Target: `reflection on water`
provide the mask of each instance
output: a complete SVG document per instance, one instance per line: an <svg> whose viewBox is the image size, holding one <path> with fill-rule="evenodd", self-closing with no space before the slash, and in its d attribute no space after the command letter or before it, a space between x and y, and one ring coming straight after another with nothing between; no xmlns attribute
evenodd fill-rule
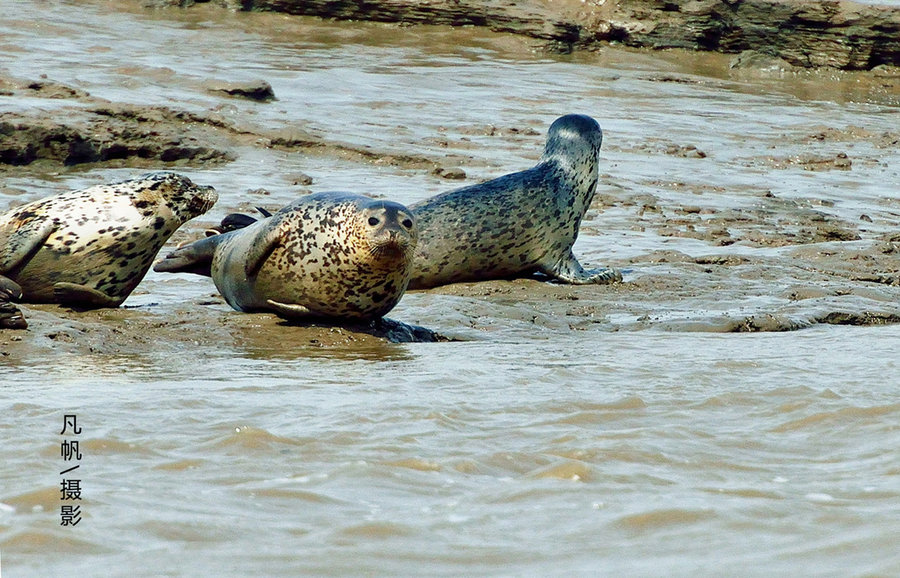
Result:
<svg viewBox="0 0 900 578"><path fill-rule="evenodd" d="M149 275L131 309L105 314L107 330L160 317L160 325L115 352L87 316L64 314L58 337L0 358L0 445L5 466L0 477L0 550L9 575L344 575L348 574L661 575L900 575L896 539L900 526L900 411L895 388L900 327L816 327L799 332L744 335L638 330L625 292L621 310L585 328L525 301L537 284L514 284L503 303L449 294L414 294L396 309L396 318L478 340L435 344L389 344L342 332L325 348L305 328L281 325L268 316L247 319L219 304L195 305L214 290L208 281ZM550 120L565 111L586 111L604 120L605 188L636 198L652 193L654 202L738 212L774 210L763 190L844 220L869 214L867 241L896 227L895 203L884 184L896 175L896 148L855 141L853 172L776 171L756 163L779 139L785 158L803 149L795 139L827 120L881 130L897 113L887 99L868 105L796 99L797 85L773 78L759 83L703 77L659 80L660 73L692 71L670 56L618 53L554 58L531 53L526 42L476 31L329 23L200 7L191 11L110 11L106 4L3 0L17 17L0 21L0 66L23 79L42 74L112 100L220 110L244 121L282 128L289 119L378 150L468 155L470 182L533 164ZM216 185L224 208L255 201L245 191L264 185L272 190L264 201L278 207L297 194L286 175L301 170L315 176L317 190L364 189L410 203L449 187L429 175L337 159L252 150L227 165L190 171L197 181ZM633 205L589 215L576 251L591 260L625 259L665 247L692 255L726 250L699 239L660 236L634 227ZM76 528L59 527L60 425L65 413L77 413L83 434L84 518ZM701 309L736 312L791 290L778 277L749 276L743 281L779 287L748 300L712 302L686 290L658 318ZM78 188L95 179L130 176L129 169L99 169L33 177L18 174L5 183L37 196L55 187ZM279 100L268 105L221 99L199 88L207 78L241 79L269 79ZM640 149L678 142L707 151L707 165ZM790 258L783 248L743 245L728 252ZM34 308L33 319L52 319L53 308ZM38 104L3 101L4 111ZM167 314L185 323L163 328ZM667 262L650 272L666 279ZM75 347L90 337L95 349Z"/></svg>

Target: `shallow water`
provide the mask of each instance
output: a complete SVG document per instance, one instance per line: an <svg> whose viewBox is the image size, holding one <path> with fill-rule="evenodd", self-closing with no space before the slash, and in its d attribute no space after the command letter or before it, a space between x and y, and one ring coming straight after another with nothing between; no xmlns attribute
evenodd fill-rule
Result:
<svg viewBox="0 0 900 578"><path fill-rule="evenodd" d="M530 166L540 153L546 128L559 113L587 112L604 126L602 204L588 214L576 250L586 264L624 266L631 291L547 286L532 281L409 294L391 315L468 341L405 345L348 339L345 345L313 346L295 329L231 312L223 304L195 305L214 291L207 279L150 273L125 309L99 317L122 334L158 323L160 334L136 336L120 350L75 348L66 340L88 339L95 318L38 307L29 312L39 329L59 317L76 322L56 336L32 330L19 342L0 334L0 403L6 417L0 425L0 563L9 576L120 575L624 575L900 575L900 427L896 379L900 326L855 327L820 325L794 332L730 334L668 328L720 330L718 316L768 312L844 299L857 308L896 307L898 287L802 276L791 268L805 246L752 242L752 234L800 230L811 212L860 226L860 241L808 246L831 253L877 244L900 226L898 148L878 140L880 133L899 130L896 89L852 75L730 73L719 56L619 52L549 57L522 40L479 31L330 23L265 14L234 14L209 7L186 11L110 10L107 4L1 1L0 67L14 77L43 75L109 100L222 112L239 122L275 128L302 126L355 146L448 159L467 170L469 183ZM410 203L455 186L421 170L246 147L232 164L178 170L219 190L221 202L201 222L211 222L245 201L277 207L299 194L290 177L302 171L315 177L313 190L355 190ZM65 414L77 414L81 433L82 521L76 527L60 527L61 431ZM33 168L7 174L4 185L31 198L139 173L135 169L90 167L49 174ZM734 245L662 233L661 217L693 207L733 216ZM262 77L271 83L279 100L265 105L215 96L201 89L206 79L245 80ZM733 275L649 257L661 249L690 256L738 254L754 261ZM804 154L832 155L848 152L853 170L808 170L790 160ZM69 102L0 99L0 111L40 106L50 113ZM593 314L556 314L557 301L588 309L601 297L616 307ZM784 297L798 282L832 292L822 301ZM686 158L664 152L672 145L697 147L707 158ZM646 300L652 282L672 284ZM838 135L810 138L828 128Z"/></svg>

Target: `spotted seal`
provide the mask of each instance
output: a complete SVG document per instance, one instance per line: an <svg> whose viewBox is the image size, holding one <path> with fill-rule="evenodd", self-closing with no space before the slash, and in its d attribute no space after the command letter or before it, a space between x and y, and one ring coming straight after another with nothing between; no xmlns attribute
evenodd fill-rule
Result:
<svg viewBox="0 0 900 578"><path fill-rule="evenodd" d="M10 301L17 300L33 303L53 302L87 308L116 307L124 301L146 274L160 249L176 229L188 220L206 212L218 199L213 187L196 185L186 177L168 171L144 174L139 178L60 194L19 206L0 216L0 301L8 310Z"/></svg>
<svg viewBox="0 0 900 578"><path fill-rule="evenodd" d="M317 193L302 197L273 215L232 231L212 235L176 250L157 263L154 269L160 272L189 272L211 276L217 288L232 308L248 312L270 310L283 317L298 319L326 318L357 321L381 318L398 303L406 289L418 233L414 217L404 205L349 193Z"/></svg>
<svg viewBox="0 0 900 578"><path fill-rule="evenodd" d="M542 158L535 167L472 186L447 192L410 206L418 222L420 237L415 253L409 289L424 289L456 282L511 278L541 273L561 282L575 284L608 283L622 280L621 273L614 269L585 270L572 253L581 221L593 198L598 180L598 157L602 139L602 130L593 118L583 115L567 115L559 118L551 125Z"/></svg>

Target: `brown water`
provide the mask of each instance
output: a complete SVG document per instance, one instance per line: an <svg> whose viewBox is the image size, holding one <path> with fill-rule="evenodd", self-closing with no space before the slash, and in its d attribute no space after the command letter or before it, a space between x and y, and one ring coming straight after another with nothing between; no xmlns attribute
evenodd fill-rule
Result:
<svg viewBox="0 0 900 578"><path fill-rule="evenodd" d="M528 281L466 285L407 295L390 317L432 328L463 342L394 345L336 330L316 333L227 309L205 278L151 274L121 310L82 314L47 306L28 308L29 333L0 335L0 456L0 563L7 576L480 575L900 575L900 402L897 376L900 325L857 327L817 323L827 313L898 315L898 284L863 279L861 271L895 276L899 268L890 237L900 226L897 88L864 76L727 70L725 57L621 52L548 57L523 40L470 29L406 28L226 12L212 7L181 11L112 10L109 4L0 0L0 69L14 77L46 77L114 101L216 111L257 127L314 129L349 145L442 159L467 170L469 183L530 166L539 155L547 125L559 114L584 111L599 120L605 132L600 200L586 220L576 250L586 264L626 268L622 286L573 288ZM425 171L326 155L299 155L247 145L229 165L178 168L196 181L217 186L221 202L203 221L212 222L243 202L278 207L299 194L291 175L313 175L313 190L353 190L410 203L455 186ZM136 169L99 167L51 172L40 168L9 170L5 179L0 205L140 173ZM60 434L65 414L75 413L81 426L82 521L76 527L60 527ZM265 105L216 96L201 89L206 79L245 80L262 77L271 83L279 100ZM73 103L0 98L0 111L41 108L49 114ZM852 170L820 170L803 154L832 159L843 151L853 162ZM823 222L859 233L856 241L812 238ZM796 332L722 333L747 321L778 329L811 325Z"/></svg>

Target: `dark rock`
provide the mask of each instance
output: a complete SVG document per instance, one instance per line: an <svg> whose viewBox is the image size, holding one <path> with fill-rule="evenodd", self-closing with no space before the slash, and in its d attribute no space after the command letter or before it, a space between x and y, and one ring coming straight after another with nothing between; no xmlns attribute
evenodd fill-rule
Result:
<svg viewBox="0 0 900 578"><path fill-rule="evenodd" d="M503 0L435 0L428 2L413 0L252 0L242 0L242 9L280 12L345 20L360 20L409 24L428 24L458 26L480 26L489 28L494 31L518 33L548 41L558 45L572 44L580 39L580 25L573 21L567 21L552 13L543 2L510 2Z"/></svg>
<svg viewBox="0 0 900 578"><path fill-rule="evenodd" d="M445 342L450 341L450 339L431 330L420 326L410 325L387 318L383 318L372 322L362 330L372 335L384 338L393 343Z"/></svg>
<svg viewBox="0 0 900 578"><path fill-rule="evenodd" d="M769 332L778 332L793 331L807 327L811 324L808 321L795 319L783 315L765 314L753 315L741 319L733 320L726 323L727 332L740 333Z"/></svg>
<svg viewBox="0 0 900 578"><path fill-rule="evenodd" d="M275 100L275 94L270 84L263 80L259 80L251 82L227 82L211 81L205 84L208 91L224 93L230 96L244 98L261 102L266 102Z"/></svg>
<svg viewBox="0 0 900 578"><path fill-rule="evenodd" d="M826 324L864 326L881 325L894 324L900 322L900 315L892 312L879 312L864 311L860 312L831 312L816 319L817 322Z"/></svg>
<svg viewBox="0 0 900 578"><path fill-rule="evenodd" d="M11 303L7 302L0 302L0 330L5 329L12 329L19 330L28 328L27 322L18 307Z"/></svg>

